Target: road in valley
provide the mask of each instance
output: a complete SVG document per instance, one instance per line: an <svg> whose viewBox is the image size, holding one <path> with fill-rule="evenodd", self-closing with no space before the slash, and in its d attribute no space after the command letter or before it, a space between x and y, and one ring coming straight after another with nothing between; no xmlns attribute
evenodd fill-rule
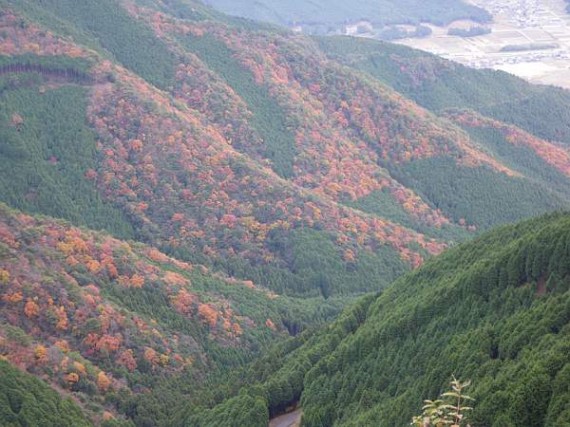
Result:
<svg viewBox="0 0 570 427"><path fill-rule="evenodd" d="M300 424L302 413L302 409L297 409L297 410L284 414L270 420L269 427L296 427L300 426Z"/></svg>

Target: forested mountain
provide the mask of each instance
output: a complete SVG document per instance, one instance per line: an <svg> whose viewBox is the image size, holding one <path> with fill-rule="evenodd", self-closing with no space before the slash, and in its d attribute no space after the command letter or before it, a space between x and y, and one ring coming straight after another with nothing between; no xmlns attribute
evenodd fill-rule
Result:
<svg viewBox="0 0 570 427"><path fill-rule="evenodd" d="M456 20L463 19L469 19L479 22L485 22L490 21L491 17L487 11L461 0L433 0L428 2L415 0L398 1L392 0L357 0L349 3L337 0L333 1L318 0L307 2L300 0L292 0L285 2L274 0L206 0L205 3L209 4L227 14L287 26L297 25L302 27L305 32L316 33L331 33L338 32L343 25L356 23L361 20L365 20L379 26L390 24L417 24L429 22L438 25L446 25Z"/></svg>
<svg viewBox="0 0 570 427"><path fill-rule="evenodd" d="M190 408L181 417L181 425L204 426L266 426L267 419L263 412L248 415L243 409L250 398L265 403L270 412L277 412L300 400L303 410L302 426L401 426L409 424L411 417L420 411L422 400L435 398L446 388L453 375L473 381L469 394L475 399L469 419L472 426L564 426L570 423L570 244L570 215L547 216L491 232L474 241L449 250L428 262L419 269L400 278L378 296L364 299L342 314L339 319L313 336L306 336L276 350L252 366L245 378L255 378L254 384L243 388L240 394L211 409L200 412Z"/></svg>
<svg viewBox="0 0 570 427"><path fill-rule="evenodd" d="M68 0L0 0L0 203L0 357L48 382L56 391L73 397L89 421L107 425L169 425L218 416L216 412L196 412L196 408L213 407L243 387L242 367L286 337L307 332L273 351L284 355L307 340L319 340L331 330L318 328L363 294L378 291L436 254L493 226L569 207L570 121L566 119L567 92L531 86L504 74L471 71L423 54L383 44L343 39L314 39L224 15L194 1L122 0L79 2ZM232 415L266 417L298 395L299 375L294 385L268 406L263 393L242 395L252 412ZM556 122L543 111L546 103L559 118ZM462 95L448 96L464 80ZM347 313L365 313L363 302ZM10 403L9 419L19 415ZM273 374L266 366L258 373Z"/></svg>
<svg viewBox="0 0 570 427"><path fill-rule="evenodd" d="M80 225L105 229L122 238L137 238L181 259L208 265L284 294L330 296L371 290L394 279L399 273L479 229L568 206L568 171L560 171L531 151L521 160L508 151L527 150L508 140L498 142L508 154L502 157L445 117L437 117L380 82L328 59L312 39L266 30L242 21L221 21L186 3L118 2L112 0L78 5L67 0L3 0L2 101L0 113L7 166L1 170L2 200L20 209L66 218ZM534 156L534 169L526 167L527 156ZM533 171L544 166L546 171L536 178ZM542 141L547 148L556 142Z"/></svg>
<svg viewBox="0 0 570 427"><path fill-rule="evenodd" d="M460 126L492 156L513 169L554 190L563 199L567 199L566 189L558 186L559 178L543 174L565 175L570 139L570 116L567 106L570 102L570 91L550 86L534 85L501 71L475 70L430 54L398 45L346 37L318 38L319 45L330 58L371 75L438 115L450 119ZM427 165L412 161L402 169L413 171L411 176L400 178L452 217L458 214L472 221L475 216L479 224L483 225L487 217L488 225L515 220L519 217L516 209L510 209L514 200L505 195L497 196L486 191L473 198L480 186L472 181L477 178L450 170L449 166L439 164L433 178L438 184L424 178L434 174L433 164ZM502 205L488 216L488 203L483 208L478 203L490 197ZM449 174L462 176L451 186L444 176ZM520 202L521 187L507 191ZM525 184L525 191L538 191ZM415 175L422 176L421 180L415 179Z"/></svg>
<svg viewBox="0 0 570 427"><path fill-rule="evenodd" d="M339 302L316 303L310 299L293 301L257 287L250 281L243 281L211 272L205 267L176 260L151 247L117 240L107 235L72 227L68 223L47 218L35 218L0 205L0 335L0 355L20 368L48 380L51 384L75 395L83 403L92 420L104 415L103 410L112 402L109 413L128 412L127 403L134 408L138 394L144 395L171 379L188 382L188 386L180 387L167 399L174 399L183 393L190 399L202 377L210 371L229 370L249 360L277 338L287 336L286 326L294 332L308 324L316 324L329 318L338 311ZM140 422L153 413L148 408L146 413L137 413L135 418ZM10 420L10 415L0 419L1 425Z"/></svg>
<svg viewBox="0 0 570 427"><path fill-rule="evenodd" d="M482 115L519 127L541 138L566 144L570 144L570 113L566 107L570 101L570 92L558 87L532 84L505 72L493 70L476 70L425 52L398 45L363 39L347 37L318 37L319 46L331 59L367 73L394 88L395 90L435 113L439 113L449 109L471 109Z"/></svg>

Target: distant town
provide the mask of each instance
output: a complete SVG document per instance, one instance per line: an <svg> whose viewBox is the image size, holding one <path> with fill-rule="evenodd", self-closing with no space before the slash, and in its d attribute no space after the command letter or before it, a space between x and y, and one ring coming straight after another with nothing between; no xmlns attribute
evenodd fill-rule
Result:
<svg viewBox="0 0 570 427"><path fill-rule="evenodd" d="M566 11L566 3L562 0L471 0L471 3L487 10L493 15L493 22L487 25L483 25L470 21L457 21L444 28L422 23L431 29L431 34L424 37L412 37L395 40L394 42L431 52L451 60L476 68L486 68L499 69L519 76L533 82L555 85L570 88L570 16ZM345 34L367 37L373 36L364 21L345 28ZM473 37L462 37L449 34L460 30L467 31L474 28L481 28L481 34Z"/></svg>

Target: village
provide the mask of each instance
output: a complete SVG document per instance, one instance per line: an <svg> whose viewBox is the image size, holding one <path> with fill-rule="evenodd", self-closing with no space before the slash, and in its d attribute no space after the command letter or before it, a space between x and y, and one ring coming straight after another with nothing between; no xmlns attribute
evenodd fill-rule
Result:
<svg viewBox="0 0 570 427"><path fill-rule="evenodd" d="M566 11L566 3L562 0L471 0L471 3L487 10L493 15L493 22L487 26L490 33L472 37L460 37L447 34L450 28L460 28L467 29L481 25L470 21L457 21L445 28L429 25L433 34L423 38L406 38L395 42L430 52L474 68L489 68L506 71L533 82L553 85L570 88L570 16Z"/></svg>

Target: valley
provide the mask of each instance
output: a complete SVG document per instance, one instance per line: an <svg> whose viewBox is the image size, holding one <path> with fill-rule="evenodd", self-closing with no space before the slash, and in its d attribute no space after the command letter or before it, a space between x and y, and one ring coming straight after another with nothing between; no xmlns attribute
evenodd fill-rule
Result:
<svg viewBox="0 0 570 427"><path fill-rule="evenodd" d="M0 0L0 425L14 427L266 427L270 425L357 427L369 425L406 425L421 411L423 399L432 399L448 387L453 376L472 381L473 411L468 421L475 426L557 426L569 423L570 216L570 92L553 86L538 86L501 71L471 68L419 50L364 38L309 36L221 13L196 0ZM454 17L482 11L452 0Z"/></svg>
<svg viewBox="0 0 570 427"><path fill-rule="evenodd" d="M475 22L463 21L456 22L444 27L429 25L432 30L432 34L424 38L405 39L396 41L397 43L424 50L475 68L489 68L506 71L535 83L547 84L570 88L570 16L566 10L567 3L563 0L546 0L542 1L532 0L472 0L473 4L488 10L493 16L493 22L484 26L491 29L491 33L473 37L460 37L447 35L449 28L466 28L479 25Z"/></svg>

